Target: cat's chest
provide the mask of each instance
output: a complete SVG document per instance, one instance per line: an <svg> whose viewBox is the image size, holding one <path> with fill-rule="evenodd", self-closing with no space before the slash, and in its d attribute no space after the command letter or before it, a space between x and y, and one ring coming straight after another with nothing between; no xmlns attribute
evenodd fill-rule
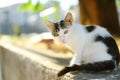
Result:
<svg viewBox="0 0 120 80"><path fill-rule="evenodd" d="M69 46L71 50L75 52L79 52L82 48L84 44L85 39L82 37L80 38L76 36L72 35L72 37L71 35L67 41L67 45ZM79 36L79 35L78 34L78 36Z"/></svg>
<svg viewBox="0 0 120 80"><path fill-rule="evenodd" d="M81 49L82 48L85 42L85 40L86 36L84 32L82 31L74 30L76 31L72 31L71 34L70 33L67 39L67 44L74 52L78 52L80 48Z"/></svg>

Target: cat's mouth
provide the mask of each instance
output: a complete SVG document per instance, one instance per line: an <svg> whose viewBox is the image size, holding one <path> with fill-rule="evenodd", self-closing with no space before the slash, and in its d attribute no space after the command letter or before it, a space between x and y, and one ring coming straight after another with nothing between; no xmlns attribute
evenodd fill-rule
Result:
<svg viewBox="0 0 120 80"><path fill-rule="evenodd" d="M66 41L65 40L61 40L62 43L66 43Z"/></svg>

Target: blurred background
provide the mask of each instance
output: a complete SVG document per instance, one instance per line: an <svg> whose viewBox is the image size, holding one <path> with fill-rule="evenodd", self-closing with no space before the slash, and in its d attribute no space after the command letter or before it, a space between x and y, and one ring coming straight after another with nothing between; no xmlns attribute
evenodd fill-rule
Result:
<svg viewBox="0 0 120 80"><path fill-rule="evenodd" d="M113 17L116 18L116 14L117 16L118 14L117 18L120 19L119 14L120 16L120 1L118 0L100 0L102 1L96 0L91 0L91 2L86 2L89 0L8 0L0 0L0 34L18 35L32 33L40 33L46 31L46 29L43 22L44 20L48 19L55 22L59 20L64 19L65 14L69 11L71 11L72 12L74 16L74 20L77 22L81 22L83 24L100 24L107 27L106 25L109 25L113 27L112 29L114 31L110 31L114 33L116 32L113 29L113 28L116 29L116 25L118 26L117 21L118 23L117 19L114 20ZM111 16L114 16L109 18L108 19L112 18L111 19L111 20L113 23L113 25L112 26L110 20L109 20L109 24L106 18L106 14ZM100 17L98 17L97 12L100 13ZM104 21L104 23L100 23L100 20ZM94 19L91 21L86 19ZM99 8L96 7L101 7L101 9ZM115 12L117 11L117 14ZM101 18L102 16L103 18L103 19ZM115 2L115 7L114 5ZM109 8L110 10L108 10ZM111 12L109 11L111 10ZM113 26L114 24L115 26ZM81 18L83 19L80 19Z"/></svg>
<svg viewBox="0 0 120 80"><path fill-rule="evenodd" d="M120 44L120 4L120 0L91 0L88 2L89 0L0 0L0 34L1 36L5 35L14 36L20 37L23 36L27 38L29 37L29 38L32 43L36 43L39 42L43 39L47 41L41 41L47 43L48 48L50 48L49 44L53 42L51 39L52 38L49 34L45 33L46 34L39 34L42 33L47 32L47 30L44 24L45 19L56 22L62 19L64 19L64 17L68 11L72 12L72 13L74 17L74 21L83 24L95 24L100 25L108 29L110 32L115 38L119 46ZM22 40L20 39L15 40L16 41Z"/></svg>
<svg viewBox="0 0 120 80"><path fill-rule="evenodd" d="M118 45L120 51L120 0L0 0L0 50L1 54L0 55L0 80L7 80L5 79L12 80L16 80L18 79L25 80L21 78L25 76L25 79L34 80L40 78L40 76L40 74L44 75L48 69L49 70L49 74L56 78L54 75L50 73L51 69L52 69L50 65L49 65L49 61L53 62L57 64L64 65L64 66L69 64L69 62L73 55L72 51L69 50L65 45L54 40L52 36L48 31L45 26L44 21L48 20L56 22L63 19L67 12L70 11L73 15L74 19L74 23L75 22L87 25L91 24L95 24L100 25L103 27L107 28L109 32L113 35ZM31 52L29 56L26 51L15 51L20 49L14 48L15 47L12 48L8 45L11 44L22 49L25 49L35 53L42 59L40 60L32 55L31 56ZM43 68L39 69L38 67L40 67L37 61L33 65L32 63L37 60L41 61L43 63L40 64ZM114 76L111 75L111 72L110 75L112 80L114 77L118 77L118 80L120 80L118 74ZM44 77L48 77L43 80L48 79L50 80L48 74L44 76L41 76L41 78ZM50 67L48 68L50 69L44 68L43 62L44 63ZM97 80L99 79L93 78L91 80ZM104 80L105 80L102 75L102 78L98 78ZM45 59L40 57L42 56L46 57ZM5 42L5 46L1 44ZM21 54L26 54L25 57ZM87 80L86 76L83 78ZM5 47L7 43L8 47ZM47 61L46 58L50 58ZM8 78L5 78L7 74ZM2 76L3 79L1 79L1 74ZM7 48L9 49L11 50L7 50ZM30 56L30 60L28 57ZM33 59L36 58L36 60ZM108 77L108 72L107 75Z"/></svg>
<svg viewBox="0 0 120 80"><path fill-rule="evenodd" d="M64 19L64 17L66 13L68 10L72 10L72 12L77 13L76 15L78 15L78 10L77 3L78 5L78 0L65 0L67 1L61 0L8 0L0 0L0 34L18 35L25 34L36 33L40 33L46 31L46 29L43 22L46 19L48 19L55 22L59 20ZM76 16L76 21L78 21Z"/></svg>

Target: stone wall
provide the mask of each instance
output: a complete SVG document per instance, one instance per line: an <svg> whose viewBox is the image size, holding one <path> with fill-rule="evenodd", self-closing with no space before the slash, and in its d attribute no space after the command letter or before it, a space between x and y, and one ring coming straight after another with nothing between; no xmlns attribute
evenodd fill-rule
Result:
<svg viewBox="0 0 120 80"><path fill-rule="evenodd" d="M2 80L120 80L120 70L118 69L117 71L102 73L78 73L78 72L65 75L64 77L58 78L56 75L57 73L63 66L58 65L53 62L48 58L42 55L32 52L28 50L17 47L7 43L2 43L4 42L0 43L0 62L1 74Z"/></svg>

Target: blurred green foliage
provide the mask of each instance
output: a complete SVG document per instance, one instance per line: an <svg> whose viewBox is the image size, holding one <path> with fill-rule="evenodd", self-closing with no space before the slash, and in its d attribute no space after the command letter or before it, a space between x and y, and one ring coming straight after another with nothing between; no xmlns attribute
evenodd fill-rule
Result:
<svg viewBox="0 0 120 80"><path fill-rule="evenodd" d="M54 15L54 20L58 20L58 16L59 12L58 2L54 1L55 12Z"/></svg>
<svg viewBox="0 0 120 80"><path fill-rule="evenodd" d="M48 8L49 7L44 5L39 1L41 0L38 0L36 4L32 4L32 0L28 0L28 2L24 3L18 7L19 12L20 11L23 10L24 11L28 11L35 12L42 11ZM51 1L52 5L53 4L52 8L53 6L55 8L55 12L53 13L54 17L54 20L58 20L59 7L58 3L59 5L58 1L52 0ZM48 19L48 16L44 16L43 18L42 16L42 20L44 20Z"/></svg>
<svg viewBox="0 0 120 80"><path fill-rule="evenodd" d="M120 0L116 0L116 5L119 6L120 6Z"/></svg>
<svg viewBox="0 0 120 80"><path fill-rule="evenodd" d="M36 4L32 4L32 1L30 0L27 1L29 2L25 3L24 3L18 7L18 10L22 10L35 12L43 9L44 7L43 6L39 1L39 0L38 1Z"/></svg>

